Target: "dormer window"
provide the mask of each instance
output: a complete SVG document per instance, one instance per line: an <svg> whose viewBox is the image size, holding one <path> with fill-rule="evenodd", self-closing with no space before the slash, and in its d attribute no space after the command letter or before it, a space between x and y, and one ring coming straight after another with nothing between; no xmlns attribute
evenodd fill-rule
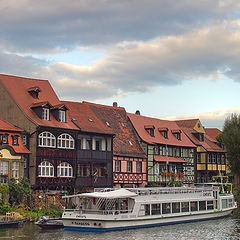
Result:
<svg viewBox="0 0 240 240"><path fill-rule="evenodd" d="M179 140L181 140L181 130L173 130L171 131L174 136Z"/></svg>
<svg viewBox="0 0 240 240"><path fill-rule="evenodd" d="M29 88L28 91L31 96L35 99L36 99L40 98L38 96L40 91L41 92L40 88L36 87L31 87L33 88Z"/></svg>
<svg viewBox="0 0 240 240"><path fill-rule="evenodd" d="M154 137L154 133L155 127L152 125L147 125L143 127L145 128L145 130L149 133L151 137Z"/></svg>
<svg viewBox="0 0 240 240"><path fill-rule="evenodd" d="M59 122L66 122L66 111L60 110L59 111Z"/></svg>
<svg viewBox="0 0 240 240"><path fill-rule="evenodd" d="M166 139L168 139L168 128L158 128L158 130L162 136Z"/></svg>
<svg viewBox="0 0 240 240"><path fill-rule="evenodd" d="M0 142L1 146L3 144L8 144L8 134L1 134L0 137Z"/></svg>
<svg viewBox="0 0 240 240"><path fill-rule="evenodd" d="M201 142L205 141L204 140L204 133L200 133L196 132L198 133L193 133L197 139Z"/></svg>
<svg viewBox="0 0 240 240"><path fill-rule="evenodd" d="M43 108L42 111L42 120L49 121L50 117L49 119L49 112L50 114L49 108Z"/></svg>
<svg viewBox="0 0 240 240"><path fill-rule="evenodd" d="M18 137L20 136L16 135L12 135L12 144L14 145L18 145Z"/></svg>

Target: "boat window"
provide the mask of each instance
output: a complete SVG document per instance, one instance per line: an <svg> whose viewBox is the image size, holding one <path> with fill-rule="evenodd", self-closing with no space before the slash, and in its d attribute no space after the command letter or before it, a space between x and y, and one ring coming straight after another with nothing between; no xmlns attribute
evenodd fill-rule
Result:
<svg viewBox="0 0 240 240"><path fill-rule="evenodd" d="M170 203L163 203L162 206L162 213L165 214L171 213Z"/></svg>
<svg viewBox="0 0 240 240"><path fill-rule="evenodd" d="M233 199L228 199L228 206L229 208L233 207Z"/></svg>
<svg viewBox="0 0 240 240"><path fill-rule="evenodd" d="M212 201L207 201L207 210L210 210L214 209L214 202Z"/></svg>
<svg viewBox="0 0 240 240"><path fill-rule="evenodd" d="M172 203L172 213L179 213L180 211L180 202L175 202L177 203Z"/></svg>
<svg viewBox="0 0 240 240"><path fill-rule="evenodd" d="M227 208L227 199L222 199L222 206L223 210L225 208Z"/></svg>
<svg viewBox="0 0 240 240"><path fill-rule="evenodd" d="M206 201L199 201L199 211L204 210L206 210Z"/></svg>
<svg viewBox="0 0 240 240"><path fill-rule="evenodd" d="M190 202L190 205L191 211L198 211L198 202L196 201L192 201L194 202Z"/></svg>
<svg viewBox="0 0 240 240"><path fill-rule="evenodd" d="M156 215L161 214L161 204L152 204L152 215Z"/></svg>
<svg viewBox="0 0 240 240"><path fill-rule="evenodd" d="M145 215L150 215L150 204L146 204L145 207Z"/></svg>
<svg viewBox="0 0 240 240"><path fill-rule="evenodd" d="M189 212L189 202L182 202L181 205L181 212Z"/></svg>

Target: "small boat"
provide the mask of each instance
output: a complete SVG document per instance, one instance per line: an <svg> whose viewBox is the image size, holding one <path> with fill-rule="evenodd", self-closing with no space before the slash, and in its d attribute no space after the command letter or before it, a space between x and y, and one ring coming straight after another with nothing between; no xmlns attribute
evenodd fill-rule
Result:
<svg viewBox="0 0 240 240"><path fill-rule="evenodd" d="M62 228L64 227L63 223L61 219L47 219L47 218L43 216L39 221L35 222L35 224L43 229L57 229Z"/></svg>
<svg viewBox="0 0 240 240"><path fill-rule="evenodd" d="M28 220L26 219L22 219L20 214L16 212L9 212L11 213L6 213L6 215L1 217L0 222L0 228L5 227L11 227L20 226L18 225L22 224Z"/></svg>
<svg viewBox="0 0 240 240"><path fill-rule="evenodd" d="M172 224L193 222L213 219L223 217L229 215L237 207L231 190L225 191L223 187L206 185L199 187L145 188L95 189L95 192L72 195L63 197L68 205L63 213L62 217L64 228L68 230L91 231L101 231L120 230L136 228L149 227Z"/></svg>
<svg viewBox="0 0 240 240"><path fill-rule="evenodd" d="M20 219L22 220L0 220L0 228L5 227L11 227L18 226L23 223L27 221L24 219Z"/></svg>

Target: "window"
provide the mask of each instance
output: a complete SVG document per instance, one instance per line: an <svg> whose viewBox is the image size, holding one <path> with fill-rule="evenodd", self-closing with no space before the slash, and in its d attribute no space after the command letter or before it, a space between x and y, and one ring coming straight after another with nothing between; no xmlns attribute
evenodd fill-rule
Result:
<svg viewBox="0 0 240 240"><path fill-rule="evenodd" d="M171 213L170 203L163 203L162 206L162 212L163 214L167 214Z"/></svg>
<svg viewBox="0 0 240 240"><path fill-rule="evenodd" d="M100 148L101 144L101 140L97 140L95 141L96 147L96 151L100 151L101 149Z"/></svg>
<svg viewBox="0 0 240 240"><path fill-rule="evenodd" d="M176 203L172 203L172 213L180 213L180 202L174 202Z"/></svg>
<svg viewBox="0 0 240 240"><path fill-rule="evenodd" d="M61 134L58 138L58 148L70 149L74 149L74 140L72 136L68 134Z"/></svg>
<svg viewBox="0 0 240 240"><path fill-rule="evenodd" d="M204 210L206 210L206 201L199 201L199 211Z"/></svg>
<svg viewBox="0 0 240 240"><path fill-rule="evenodd" d="M53 165L49 162L47 161L43 161L38 167L38 176L41 177L53 177L54 175L54 169Z"/></svg>
<svg viewBox="0 0 240 240"><path fill-rule="evenodd" d="M192 201L194 202L190 202L190 205L191 211L198 211L198 202L196 201Z"/></svg>
<svg viewBox="0 0 240 240"><path fill-rule="evenodd" d="M8 144L8 134L1 134L0 137L0 144Z"/></svg>
<svg viewBox="0 0 240 240"><path fill-rule="evenodd" d="M142 162L138 162L136 163L137 165L137 173L141 173L142 171Z"/></svg>
<svg viewBox="0 0 240 240"><path fill-rule="evenodd" d="M13 162L12 165L12 177L17 179L18 177L19 179L19 166L20 166L19 162Z"/></svg>
<svg viewBox="0 0 240 240"><path fill-rule="evenodd" d="M56 139L54 135L52 133L48 132L41 132L43 133L39 134L39 139L38 146L43 147L56 147Z"/></svg>
<svg viewBox="0 0 240 240"><path fill-rule="evenodd" d="M77 173L78 176L82 177L86 177L90 176L90 166L87 164L78 164Z"/></svg>
<svg viewBox="0 0 240 240"><path fill-rule="evenodd" d="M207 210L213 210L214 208L214 202L212 201L207 201Z"/></svg>
<svg viewBox="0 0 240 240"><path fill-rule="evenodd" d="M73 170L72 166L68 163L66 162L61 163L59 166L58 164L57 171L57 176L60 177L72 177L73 175Z"/></svg>
<svg viewBox="0 0 240 240"><path fill-rule="evenodd" d="M12 144L14 145L18 145L18 137L20 136L16 135L12 135Z"/></svg>
<svg viewBox="0 0 240 240"><path fill-rule="evenodd" d="M116 160L115 163L115 172L120 172L121 170L121 164L120 160Z"/></svg>
<svg viewBox="0 0 240 240"><path fill-rule="evenodd" d="M156 215L161 214L161 204L152 204L152 215Z"/></svg>
<svg viewBox="0 0 240 240"><path fill-rule="evenodd" d="M123 122L121 122L122 127L125 128L125 126Z"/></svg>
<svg viewBox="0 0 240 240"><path fill-rule="evenodd" d="M8 168L8 162L2 162L1 160L0 165L0 174L3 175L7 175L9 173Z"/></svg>
<svg viewBox="0 0 240 240"><path fill-rule="evenodd" d="M42 120L49 121L49 108L43 108L42 111Z"/></svg>
<svg viewBox="0 0 240 240"><path fill-rule="evenodd" d="M22 135L22 141L25 146L27 145L27 136L26 135Z"/></svg>
<svg viewBox="0 0 240 240"><path fill-rule="evenodd" d="M59 122L66 122L66 111L60 110L59 111Z"/></svg>
<svg viewBox="0 0 240 240"><path fill-rule="evenodd" d="M108 121L106 121L106 124L109 128L110 126L110 125Z"/></svg>
<svg viewBox="0 0 240 240"><path fill-rule="evenodd" d="M223 209L228 207L227 204L227 199L222 199L222 207Z"/></svg>
<svg viewBox="0 0 240 240"><path fill-rule="evenodd" d="M132 172L132 163L133 162L129 161L127 163L127 172L130 172L128 173Z"/></svg>
<svg viewBox="0 0 240 240"><path fill-rule="evenodd" d="M92 146L91 142L91 141L92 140L88 139L86 141L86 148L87 150L91 150L91 144Z"/></svg>
<svg viewBox="0 0 240 240"><path fill-rule="evenodd" d="M189 202L182 202L181 205L181 212L189 212Z"/></svg>

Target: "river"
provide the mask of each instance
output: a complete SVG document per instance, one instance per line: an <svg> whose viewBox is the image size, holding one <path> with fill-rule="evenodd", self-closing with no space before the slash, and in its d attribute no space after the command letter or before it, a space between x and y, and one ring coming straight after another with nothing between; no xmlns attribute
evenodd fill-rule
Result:
<svg viewBox="0 0 240 240"><path fill-rule="evenodd" d="M61 229L57 230L42 230L37 226L32 223L26 223L20 227L12 228L0 229L0 240L6 239L27 240L100 240L120 240L124 239L129 240L169 240L206 240L210 239L219 240L225 240L227 239L236 240L240 239L240 220L236 219L232 216L229 217L201 222L188 223L156 227L138 229L132 230L118 231L102 233L94 233L73 231L69 231Z"/></svg>

